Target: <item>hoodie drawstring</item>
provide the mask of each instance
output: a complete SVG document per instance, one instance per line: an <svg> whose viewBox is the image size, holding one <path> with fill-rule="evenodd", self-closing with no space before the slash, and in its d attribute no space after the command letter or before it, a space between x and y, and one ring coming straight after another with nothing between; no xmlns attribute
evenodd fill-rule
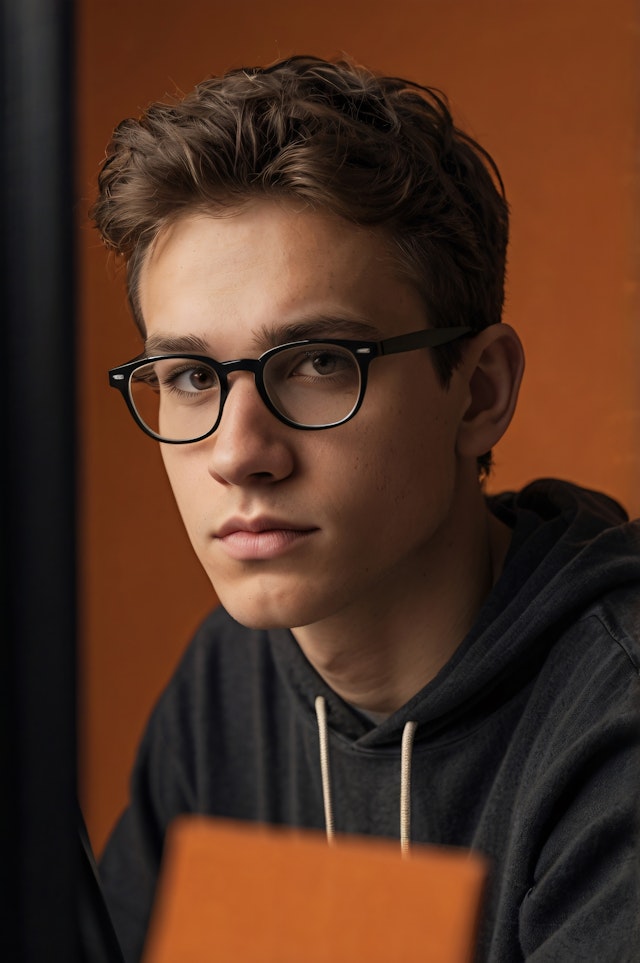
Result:
<svg viewBox="0 0 640 963"><path fill-rule="evenodd" d="M410 842L411 814L411 770L412 754L414 738L418 723L408 720L403 729L401 751L401 778L400 801L400 843L402 855L407 856L409 852Z"/></svg>
<svg viewBox="0 0 640 963"><path fill-rule="evenodd" d="M328 743L328 731L326 715L326 703L324 697L318 696L315 701L315 706L318 724L320 751L320 761L324 808L326 834L328 843L332 845L335 838L331 792Z"/></svg>
<svg viewBox="0 0 640 963"><path fill-rule="evenodd" d="M413 745L417 723L409 720L404 726L401 749L400 822L400 844L402 855L407 856L409 852L410 842L411 810L411 768ZM329 745L325 697L318 696L315 701L320 750L320 762L326 834L328 843L333 844L335 840L335 835L329 760Z"/></svg>

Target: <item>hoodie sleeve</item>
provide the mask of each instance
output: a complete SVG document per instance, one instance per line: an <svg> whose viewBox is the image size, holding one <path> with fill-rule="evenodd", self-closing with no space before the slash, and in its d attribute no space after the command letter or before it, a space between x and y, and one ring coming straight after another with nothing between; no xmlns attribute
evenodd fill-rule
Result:
<svg viewBox="0 0 640 963"><path fill-rule="evenodd" d="M194 811L196 806L194 777L189 765L190 753L176 738L177 733L186 741L191 727L180 722L185 713L180 687L175 680L163 695L150 720L138 752L130 783L130 803L111 834L99 865L100 877L106 901L126 963L137 963L141 958L152 908L162 855L165 834L170 821L179 814Z"/></svg>
<svg viewBox="0 0 640 963"><path fill-rule="evenodd" d="M274 673L265 633L242 629L219 607L206 618L194 636L150 718L139 749L131 778L129 806L113 830L98 868L107 903L127 963L136 963L140 959L152 910L166 832L173 819L185 813L204 813L230 818L256 819L264 816L256 783L257 758L267 725L264 720L279 699L271 687Z"/></svg>
<svg viewBox="0 0 640 963"><path fill-rule="evenodd" d="M583 679L584 690L579 697L568 680L562 721L549 719L532 754L537 769L535 803L530 812L530 823L540 843L529 850L533 853L532 884L521 905L519 924L521 946L526 963L633 963L640 960L640 691L637 668L625 647L625 639L618 636L619 650L628 659L627 686L622 688L614 664L595 666L591 679Z"/></svg>

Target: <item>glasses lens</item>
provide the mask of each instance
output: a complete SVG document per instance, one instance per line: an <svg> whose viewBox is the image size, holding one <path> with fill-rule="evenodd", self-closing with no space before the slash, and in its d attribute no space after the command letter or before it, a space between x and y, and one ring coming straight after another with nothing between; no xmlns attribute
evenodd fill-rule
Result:
<svg viewBox="0 0 640 963"><path fill-rule="evenodd" d="M359 365L351 352L338 346L318 342L311 345L293 346L275 354L268 360L264 370L265 389L273 406L288 419L303 427L318 427L334 425L347 419L357 405L360 393L361 378Z"/></svg>
<svg viewBox="0 0 640 963"><path fill-rule="evenodd" d="M220 399L220 382L214 369L207 365L189 358L164 358L150 362L136 369L131 377L129 389L133 404L141 420L158 438L168 441L185 441L194 440L207 434L213 427L218 418Z"/></svg>

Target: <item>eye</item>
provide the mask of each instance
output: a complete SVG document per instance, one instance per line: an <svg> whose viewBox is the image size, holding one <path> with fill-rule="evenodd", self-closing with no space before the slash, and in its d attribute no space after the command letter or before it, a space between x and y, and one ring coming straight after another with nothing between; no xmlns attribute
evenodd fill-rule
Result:
<svg viewBox="0 0 640 963"><path fill-rule="evenodd" d="M218 388L218 379L215 371L207 366L188 359L175 359L169 362L155 363L155 373L160 391L175 392L183 394L196 394Z"/></svg>
<svg viewBox="0 0 640 963"><path fill-rule="evenodd" d="M335 377L353 370L354 364L353 359L349 353L330 347L323 347L310 350L297 355L290 367L290 377L315 378Z"/></svg>

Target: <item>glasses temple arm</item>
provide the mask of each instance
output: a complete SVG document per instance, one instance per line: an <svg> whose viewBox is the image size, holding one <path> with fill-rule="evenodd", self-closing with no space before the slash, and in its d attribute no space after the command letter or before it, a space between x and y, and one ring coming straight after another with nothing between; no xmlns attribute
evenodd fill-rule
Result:
<svg viewBox="0 0 640 963"><path fill-rule="evenodd" d="M471 333L473 329L468 326L457 326L459 327L429 329L393 337L377 343L380 354L386 355L422 347L436 347L451 342Z"/></svg>

